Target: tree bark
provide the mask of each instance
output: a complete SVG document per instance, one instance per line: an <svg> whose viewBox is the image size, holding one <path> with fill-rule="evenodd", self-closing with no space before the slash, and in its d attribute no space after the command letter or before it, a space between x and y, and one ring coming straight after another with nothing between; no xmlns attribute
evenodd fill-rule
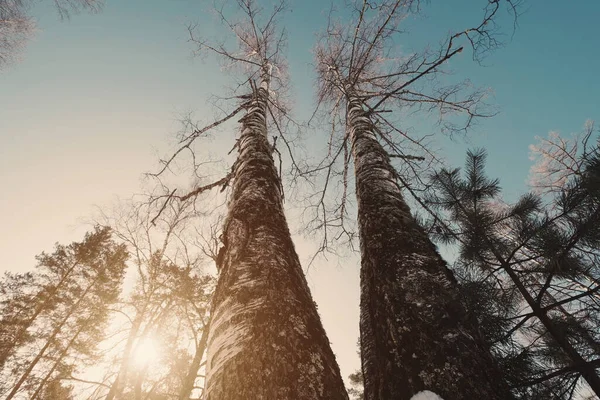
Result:
<svg viewBox="0 0 600 400"><path fill-rule="evenodd" d="M279 179L272 157L272 149L267 139L266 117L269 77L264 72L261 84L255 91L242 122L238 159L234 167L234 179L231 199L222 237L223 245L218 262L220 274L212 305L212 320L208 341L207 372L205 400L290 399L300 400L329 399L348 399L338 367L313 301L289 232L283 210Z"/></svg>
<svg viewBox="0 0 600 400"><path fill-rule="evenodd" d="M454 277L430 240L411 215L409 207L404 200L386 151L376 139L374 126L358 98L349 98L347 116L347 124L351 137L355 170L361 255L361 315L360 320L362 365L366 400L407 400L420 391L431 390L446 400L461 399L511 399L510 391L473 320L467 314L459 300Z"/></svg>

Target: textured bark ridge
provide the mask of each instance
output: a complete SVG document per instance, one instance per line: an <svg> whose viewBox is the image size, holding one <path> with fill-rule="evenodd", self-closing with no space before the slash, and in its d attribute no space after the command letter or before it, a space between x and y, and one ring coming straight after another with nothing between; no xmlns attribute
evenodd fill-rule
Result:
<svg viewBox="0 0 600 400"><path fill-rule="evenodd" d="M366 400L407 400L420 391L431 390L446 400L463 399L511 399L503 379L474 324L470 323L457 297L454 278L424 232L415 222L396 182L394 170L385 151L376 139L371 121L358 100L351 100L348 105L347 123L352 139L355 167L362 262L361 267L361 315L360 319L362 362Z"/></svg>
<svg viewBox="0 0 600 400"><path fill-rule="evenodd" d="M208 345L205 400L348 399L336 361L323 328L293 245L283 210L278 176L275 168L266 134L266 107L268 88L264 82L256 91L246 115L242 120L242 131L239 141L239 154L234 171L233 190L223 234L224 247L220 267L220 275L214 299Z"/></svg>

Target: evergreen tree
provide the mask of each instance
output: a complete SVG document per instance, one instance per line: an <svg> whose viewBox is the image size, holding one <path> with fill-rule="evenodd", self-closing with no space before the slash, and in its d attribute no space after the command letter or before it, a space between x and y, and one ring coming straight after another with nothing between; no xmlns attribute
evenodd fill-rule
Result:
<svg viewBox="0 0 600 400"><path fill-rule="evenodd" d="M27 334L27 330L35 319L36 315L42 312L44 308L45 301L41 301L41 294L39 288L44 282L37 283L38 276L32 273L20 274L13 274L6 272L0 284L0 294L1 298L0 309L1 316L0 331L0 369L3 368L7 360L21 344L30 340L30 335Z"/></svg>
<svg viewBox="0 0 600 400"><path fill-rule="evenodd" d="M69 386L65 386L58 380L52 380L47 383L43 388L41 394L37 398L41 400L71 400L75 399L72 388Z"/></svg>
<svg viewBox="0 0 600 400"><path fill-rule="evenodd" d="M580 388L579 379L583 378L594 393L600 396L599 319L598 293L600 289L598 264L600 243L600 154L597 146L583 155L578 174L573 174L545 199L535 194L524 195L512 206L499 200L500 190L499 182L485 177L485 151L468 152L464 177L459 170L443 170L433 176L433 187L427 203L432 207L445 212L451 223L444 223L445 217L436 217L428 229L440 241L459 244L460 254L455 267L460 271L463 292L470 312L477 316L490 346L503 361L504 368L516 394L523 398L548 398L571 399Z"/></svg>
<svg viewBox="0 0 600 400"><path fill-rule="evenodd" d="M23 309L23 291L13 291L3 304L1 326L3 330L13 329L15 334L10 340L9 352L2 370L4 386L1 390L8 400L19 394L33 399L50 390L63 390L57 380L68 378L71 373L95 361L98 356L96 345L103 337L110 306L116 302L123 278L128 255L124 246L117 245L111 238L110 229L97 227L94 232L87 234L84 241L65 246L57 245L54 253L39 255L36 271L31 274L33 285L26 289L28 309ZM31 281L25 278L21 283ZM51 383L54 388L47 388Z"/></svg>

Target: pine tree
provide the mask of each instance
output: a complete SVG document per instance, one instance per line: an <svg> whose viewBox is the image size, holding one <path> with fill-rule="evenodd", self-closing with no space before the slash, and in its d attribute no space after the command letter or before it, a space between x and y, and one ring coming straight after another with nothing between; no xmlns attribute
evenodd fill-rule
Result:
<svg viewBox="0 0 600 400"><path fill-rule="evenodd" d="M27 330L31 325L35 319L36 315L43 311L46 301L41 301L42 294L39 290L39 286L43 286L43 282L38 283L36 280L38 276L32 273L20 274L13 274L6 272L0 284L1 305L0 342L0 369L3 368L7 360L15 351L21 345L30 340L30 335L27 334Z"/></svg>
<svg viewBox="0 0 600 400"><path fill-rule="evenodd" d="M38 257L39 263L33 274L35 285L29 289L30 308L14 314L14 308L22 305L19 297L9 297L5 304L1 326L5 328L14 327L18 328L2 373L5 378L6 385L3 389L6 400L10 400L18 394L27 393L31 400L50 390L47 385L55 385L53 390L60 390L56 379L69 377L70 373L97 359L96 345L103 337L109 307L116 302L125 271L125 261L128 256L124 246L119 246L112 241L109 228L97 228L94 232L87 234L83 242L77 242L67 246L57 245L54 253L49 255L44 253Z"/></svg>
<svg viewBox="0 0 600 400"><path fill-rule="evenodd" d="M443 170L433 176L433 189L428 202L432 207L445 211L453 224L444 224L442 217L435 219L431 231L438 239L459 244L461 253L456 266L467 273L463 289L469 301L469 310L478 316L489 343L501 358L516 394L523 398L572 398L578 389L578 381L582 377L596 395L600 394L598 368L600 368L598 325L600 309L597 304L597 293L600 289L597 265L600 240L600 159L597 146L583 157L580 171L544 201L538 194L526 194L511 206L500 202L500 183L485 176L485 151L468 152L464 177L456 170Z"/></svg>
<svg viewBox="0 0 600 400"><path fill-rule="evenodd" d="M42 391L38 398L45 400L70 400L75 399L72 388L68 386L64 386L58 379L50 381L44 386Z"/></svg>

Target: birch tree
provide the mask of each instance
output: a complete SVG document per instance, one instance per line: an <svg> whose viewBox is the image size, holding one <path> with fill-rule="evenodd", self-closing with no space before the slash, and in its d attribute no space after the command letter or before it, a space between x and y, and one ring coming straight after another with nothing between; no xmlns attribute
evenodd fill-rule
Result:
<svg viewBox="0 0 600 400"><path fill-rule="evenodd" d="M196 194L227 182L231 187L226 218L221 236L222 246L219 251L217 261L219 276L211 311L212 318L208 340L205 398L209 400L224 399L272 399L279 398L312 399L318 398L348 399L340 373L312 298L290 235L283 208L282 184L273 159L274 145L268 141L268 127L279 129L288 115L282 100L286 85L285 64L282 53L285 43L285 32L277 30L277 21L285 8L283 3L274 3L271 12L249 0L241 0L234 3L241 16L240 20L225 6L217 11L218 17L226 28L232 31L236 45L230 46L230 41L214 42L199 38L192 30L191 38L200 53L211 52L219 56L225 65L234 69L241 82L234 96L241 101L236 109L226 117L205 128L194 131L179 150L190 149L190 143L208 129L226 121L239 113L245 112L239 122L240 133L236 140L237 158L229 173L223 180L197 188L191 194ZM172 158L165 162L165 168L171 163Z"/></svg>
<svg viewBox="0 0 600 400"><path fill-rule="evenodd" d="M351 3L351 20L336 21L331 17L327 30L315 51L318 80L318 103L331 118L332 126L327 159L308 173L323 171L327 176L321 197L326 199L329 179L337 174L343 181L343 190L336 206L328 209L322 200L316 208L324 212L317 225L325 230L342 227L340 235L350 235L345 230L350 161L354 164L354 182L356 190L361 258L361 315L360 319L362 368L366 399L409 399L422 390L433 391L445 399L471 398L510 399L509 390L474 321L460 302L456 281L425 232L412 216L401 189L405 189L419 201L417 191L422 180L415 162L435 157L424 139L407 134L398 118L410 111L434 111L439 115L442 129L452 133L467 131L475 118L489 115L482 103L486 92L469 89L467 83L443 86L436 78L448 62L462 52L464 42L471 46L475 58L500 45L494 34L498 12L505 6L514 11L515 2L494 0L487 2L482 20L478 24L450 35L437 51L426 50L402 56L398 46L402 20L420 9L419 1L395 0L391 1L357 1ZM394 168L391 158L405 165ZM421 153L411 154L411 149Z"/></svg>

